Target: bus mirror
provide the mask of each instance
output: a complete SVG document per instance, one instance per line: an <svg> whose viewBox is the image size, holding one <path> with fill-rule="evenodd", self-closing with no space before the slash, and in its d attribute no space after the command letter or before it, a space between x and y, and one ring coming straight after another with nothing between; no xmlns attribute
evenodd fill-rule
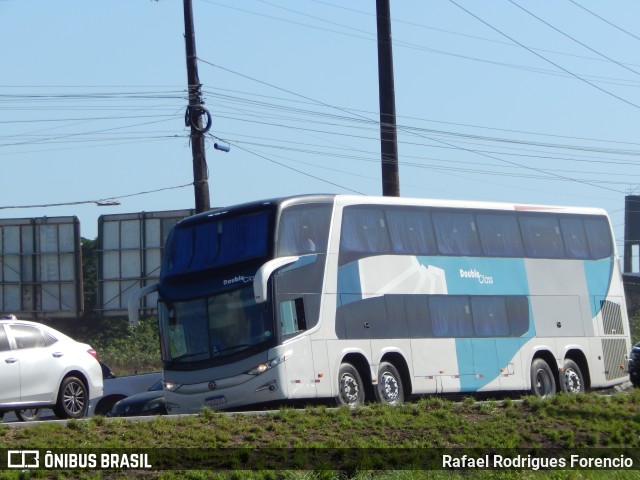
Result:
<svg viewBox="0 0 640 480"><path fill-rule="evenodd" d="M301 257L298 256L288 256L286 257L276 258L265 263L256 273L253 283L254 295L256 303L264 303L267 299L267 287L268 281L273 272L282 267L295 262Z"/></svg>
<svg viewBox="0 0 640 480"><path fill-rule="evenodd" d="M130 325L135 326L139 325L139 310L140 306L139 302L141 298L145 296L158 290L158 284L153 284L133 292L128 301L128 311L129 321Z"/></svg>

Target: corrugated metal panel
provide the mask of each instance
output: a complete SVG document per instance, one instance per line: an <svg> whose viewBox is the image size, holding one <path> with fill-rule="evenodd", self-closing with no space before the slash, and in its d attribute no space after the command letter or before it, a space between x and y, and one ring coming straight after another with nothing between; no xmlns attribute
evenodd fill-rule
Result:
<svg viewBox="0 0 640 480"><path fill-rule="evenodd" d="M26 319L35 319L69 317L78 317L82 315L83 307L80 230L78 217L41 217L43 218L0 219L0 311L14 314Z"/></svg>
<svg viewBox="0 0 640 480"><path fill-rule="evenodd" d="M623 324L622 313L622 308L620 304L608 300L604 300L600 302L601 304L601 310L604 332L605 335L625 335Z"/></svg>
<svg viewBox="0 0 640 480"><path fill-rule="evenodd" d="M620 367L626 364L627 353L628 354L626 341L624 338L620 339L607 338L602 340L602 344L605 364L605 376L607 380L611 380L623 377L623 376L627 375L626 369Z"/></svg>
<svg viewBox="0 0 640 480"><path fill-rule="evenodd" d="M99 218L99 229L98 308L106 315L126 315L128 299L131 293L158 280L163 249L170 229L180 220L194 214L194 210L175 210L172 211L149 212L126 214L104 215ZM141 308L150 313L156 312L157 295L149 295L142 300Z"/></svg>

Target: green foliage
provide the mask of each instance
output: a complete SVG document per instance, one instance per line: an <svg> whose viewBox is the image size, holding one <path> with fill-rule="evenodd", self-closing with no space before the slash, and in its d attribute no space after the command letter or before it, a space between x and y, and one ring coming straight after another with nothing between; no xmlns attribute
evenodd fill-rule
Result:
<svg viewBox="0 0 640 480"><path fill-rule="evenodd" d="M101 360L109 366L118 375L156 371L161 370L160 353L160 347L157 320L153 318L141 320L140 325L133 327L126 324L123 332L115 336L105 336L103 331L99 333L92 344L98 350Z"/></svg>
<svg viewBox="0 0 640 480"><path fill-rule="evenodd" d="M46 323L79 341L90 344L98 353L99 359L110 367L116 375L122 375L155 371L159 371L161 367L160 347L157 320L153 318L142 319L137 327L130 326L126 318L106 317L95 315L76 320L68 320L50 321Z"/></svg>
<svg viewBox="0 0 640 480"><path fill-rule="evenodd" d="M629 320L630 324L631 340L634 345L640 341L640 309L638 309L630 316Z"/></svg>

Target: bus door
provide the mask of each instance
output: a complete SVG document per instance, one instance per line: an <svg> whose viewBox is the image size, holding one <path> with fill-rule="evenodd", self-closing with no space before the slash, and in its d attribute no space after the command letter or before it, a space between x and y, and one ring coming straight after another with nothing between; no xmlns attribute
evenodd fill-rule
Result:
<svg viewBox="0 0 640 480"><path fill-rule="evenodd" d="M280 324L280 333L283 340L283 354L291 356L290 360L285 362L288 398L311 398L316 397L316 390L313 354L309 335L299 335L308 329L304 296L291 296L291 298L281 297L279 302L278 313Z"/></svg>

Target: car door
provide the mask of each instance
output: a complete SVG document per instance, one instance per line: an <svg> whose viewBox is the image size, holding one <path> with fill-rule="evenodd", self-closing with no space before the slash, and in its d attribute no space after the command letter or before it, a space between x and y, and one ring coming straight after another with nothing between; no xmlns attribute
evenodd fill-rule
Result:
<svg viewBox="0 0 640 480"><path fill-rule="evenodd" d="M45 335L41 329L34 325L13 324L9 326L16 345L15 355L20 365L20 379L21 403L54 402L57 389L64 365L59 359L60 352L55 351L49 346L54 342L45 340Z"/></svg>
<svg viewBox="0 0 640 480"><path fill-rule="evenodd" d="M0 404L6 404L20 402L20 365L14 351L11 350L7 335L4 328L4 325L0 325L0 379L2 379L2 386L0 389Z"/></svg>

